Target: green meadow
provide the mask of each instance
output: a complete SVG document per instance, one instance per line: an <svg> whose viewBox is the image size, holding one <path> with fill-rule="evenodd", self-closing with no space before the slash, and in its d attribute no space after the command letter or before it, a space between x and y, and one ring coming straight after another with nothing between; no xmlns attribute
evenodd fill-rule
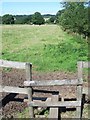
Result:
<svg viewBox="0 0 90 120"><path fill-rule="evenodd" d="M81 38L79 35L71 34L73 33L68 34L68 33L63 31L60 26L56 25L14 25L3 25L2 28L2 59L7 60L25 62L31 62L33 65L33 69L37 71L47 72L50 71L66 71L75 72L76 70L77 61L87 61L88 55L88 45L86 40Z"/></svg>

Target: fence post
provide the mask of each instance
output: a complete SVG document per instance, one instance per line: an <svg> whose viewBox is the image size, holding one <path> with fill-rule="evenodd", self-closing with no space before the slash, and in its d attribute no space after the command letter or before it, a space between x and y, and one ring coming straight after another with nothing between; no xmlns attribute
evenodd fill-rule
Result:
<svg viewBox="0 0 90 120"><path fill-rule="evenodd" d="M78 64L77 68L78 66L78 83L82 83L83 81L83 76L82 78L83 75L82 70L83 66L83 62L78 62L77 66ZM77 94L76 92L77 96L77 101L81 101L81 106L82 104L82 85L78 85L77 88ZM81 108L83 107L80 106L76 108L76 114L77 118L81 118L82 116L81 112L82 114Z"/></svg>
<svg viewBox="0 0 90 120"><path fill-rule="evenodd" d="M30 117L31 118L35 117L34 116L34 114L33 107L30 107L29 105L32 100L32 87L27 88L28 90L28 104ZM26 77L27 81L31 81L32 79L32 64L30 63L26 63L26 67L25 65L26 69Z"/></svg>

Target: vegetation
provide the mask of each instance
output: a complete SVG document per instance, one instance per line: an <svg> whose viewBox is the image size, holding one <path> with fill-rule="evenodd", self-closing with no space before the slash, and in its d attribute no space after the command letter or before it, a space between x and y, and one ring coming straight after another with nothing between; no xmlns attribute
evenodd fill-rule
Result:
<svg viewBox="0 0 90 120"><path fill-rule="evenodd" d="M31 24L31 15L17 15L13 17L16 19L15 20L15 24Z"/></svg>
<svg viewBox="0 0 90 120"><path fill-rule="evenodd" d="M44 19L40 13L39 12L35 12L32 16L32 21L31 19L32 23L32 24L39 25L44 24L45 23Z"/></svg>
<svg viewBox="0 0 90 120"><path fill-rule="evenodd" d="M60 16L58 18L59 23L65 30L69 29L70 31L75 32L81 34L82 34L86 37L87 35L89 38L90 34L90 30L89 28L90 24L88 16L88 11L90 8L90 6L86 6L85 7L86 3L80 2L73 2L75 3L71 2L67 2L63 3L64 8L65 8L63 12L61 11L62 12Z"/></svg>
<svg viewBox="0 0 90 120"><path fill-rule="evenodd" d="M78 34L77 36L73 34L68 34L62 30L61 29L59 26L55 25L36 26L28 25L23 25L5 26L4 24L2 34L3 45L2 50L2 58L5 59L14 61L31 62L32 62L33 66L34 66L34 70L43 71L59 71L57 70L66 71L75 71L76 69L76 67L77 61L82 60L86 61L88 56L88 47L87 42L84 38L83 40Z"/></svg>
<svg viewBox="0 0 90 120"><path fill-rule="evenodd" d="M3 16L2 19L2 23L5 24L14 24L14 17L11 15L7 14Z"/></svg>
<svg viewBox="0 0 90 120"><path fill-rule="evenodd" d="M2 17L0 15L0 25L2 22Z"/></svg>
<svg viewBox="0 0 90 120"><path fill-rule="evenodd" d="M12 15L14 19L13 25L14 24L31 24L35 22L35 19L39 19L36 21L38 21L44 24L45 23L45 19L47 19L48 17L48 19L52 17L56 18L55 17L55 15L46 14L44 15L40 15L42 14L38 12L37 12L32 15ZM2 17L3 18L5 19L2 19L3 23L2 21L3 24L7 24L7 20L8 16L12 16L8 14L9 15L6 14L1 17L0 15L0 22ZM39 17L33 18L38 14L39 13ZM9 21L8 24L11 24ZM34 19L34 22L33 20ZM1 25L1 22L0 23Z"/></svg>

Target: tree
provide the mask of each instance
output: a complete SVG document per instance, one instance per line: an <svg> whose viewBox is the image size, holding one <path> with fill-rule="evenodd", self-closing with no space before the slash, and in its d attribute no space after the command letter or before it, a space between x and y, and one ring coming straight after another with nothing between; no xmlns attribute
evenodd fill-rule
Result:
<svg viewBox="0 0 90 120"><path fill-rule="evenodd" d="M54 23L55 21L55 17L53 15L52 17L50 17L49 21L51 22L49 23Z"/></svg>
<svg viewBox="0 0 90 120"><path fill-rule="evenodd" d="M13 15L5 14L2 18L2 23L5 24L14 24L14 19Z"/></svg>
<svg viewBox="0 0 90 120"><path fill-rule="evenodd" d="M2 17L0 15L0 24L2 24Z"/></svg>
<svg viewBox="0 0 90 120"><path fill-rule="evenodd" d="M56 23L59 23L59 18L64 11L64 9L60 10L57 12L55 18L56 16Z"/></svg>
<svg viewBox="0 0 90 120"><path fill-rule="evenodd" d="M45 23L45 21L41 14L39 12L35 12L32 16L32 20L31 20L33 24L40 25Z"/></svg>
<svg viewBox="0 0 90 120"><path fill-rule="evenodd" d="M65 29L69 29L74 32L78 32L80 34L84 34L85 36L89 35L86 33L90 32L88 30L89 21L88 23L88 17L87 6L86 8L85 3L81 2L66 2L64 3L63 3L65 10L64 11L59 18L59 24L63 26Z"/></svg>

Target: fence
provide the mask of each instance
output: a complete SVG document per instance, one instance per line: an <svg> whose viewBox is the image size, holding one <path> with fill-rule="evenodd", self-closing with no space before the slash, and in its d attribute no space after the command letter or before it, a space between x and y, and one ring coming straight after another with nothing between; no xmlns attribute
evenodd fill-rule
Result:
<svg viewBox="0 0 90 120"><path fill-rule="evenodd" d="M34 116L34 112L33 107L39 106L44 107L50 107L49 119L50 118L59 118L59 107L67 106L68 107L72 107L72 106L76 107L77 114L76 118L81 118L82 116L81 106L82 104L82 96L83 92L84 94L88 94L88 90L87 93L86 93L86 89L82 89L83 82L83 78L82 74L83 68L85 68L86 66L86 68L90 67L88 63L89 62L78 62L78 79L74 80L48 80L47 82L45 81L36 81L38 80L32 81L32 65L31 63L15 62L3 60L0 60L0 67L7 67L21 69L25 69L26 71L26 80L28 81L24 81L25 88L21 88L12 86L4 86L0 85L0 92L8 92L12 93L27 94L28 96L28 103L30 118L33 118ZM50 93L54 93L50 99L48 97L45 102L38 100L40 101L37 101L33 100L33 94L32 96L33 91L32 87L35 86L58 86L56 85L63 86L72 85L77 86L77 97L76 101L64 101L62 98L62 101L59 101L59 93L57 92L52 92ZM46 92L44 91L39 91L39 90L36 92ZM49 92L51 91L46 91Z"/></svg>

